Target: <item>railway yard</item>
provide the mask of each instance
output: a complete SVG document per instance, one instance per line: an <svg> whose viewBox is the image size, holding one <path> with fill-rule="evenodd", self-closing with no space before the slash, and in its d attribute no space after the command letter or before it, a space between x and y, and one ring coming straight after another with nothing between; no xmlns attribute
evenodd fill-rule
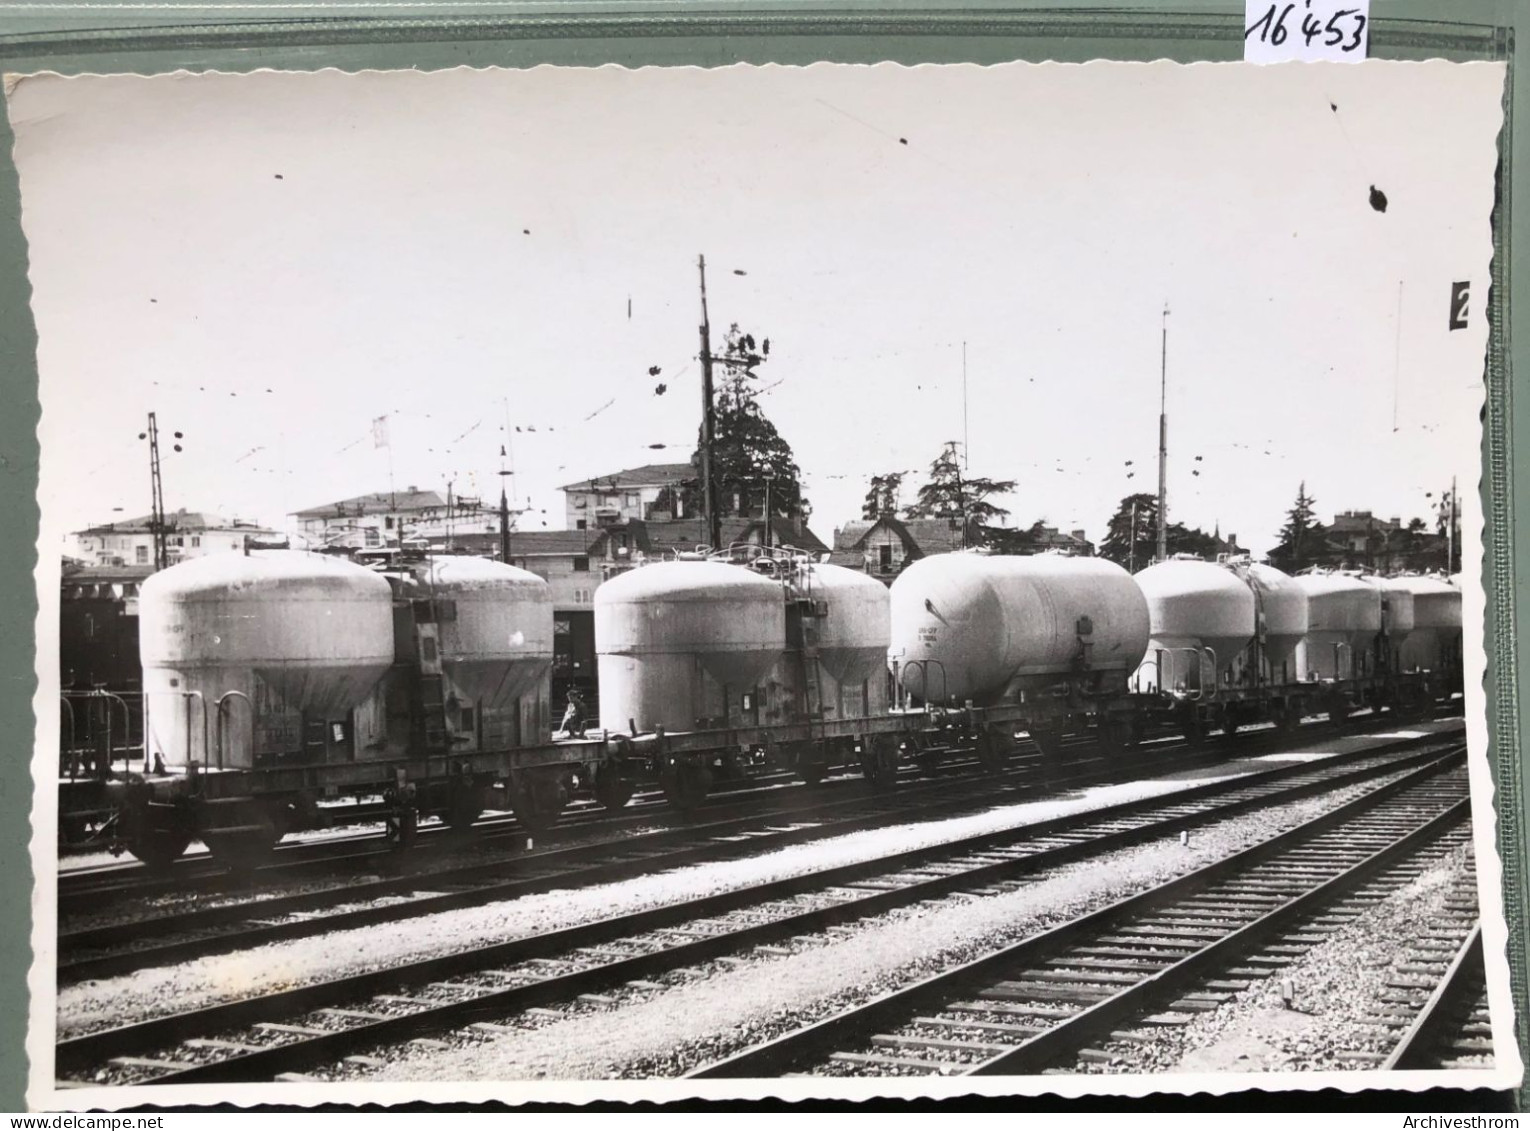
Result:
<svg viewBox="0 0 1530 1131"><path fill-rule="evenodd" d="M1385 1068L1491 1068L1462 722L1448 717L1400 723L1392 712L1361 712L1193 742L1165 733L1115 755L1079 737L1048 758L1021 740L1002 767L959 752L942 767L906 765L895 784L842 773L810 786L766 777L683 812L646 792L615 814L577 804L533 837L508 814L486 814L471 831L424 825L412 852L396 853L375 823L281 845L258 870L229 870L195 848L168 870L68 856L60 867L56 1079L61 1087L275 1081L835 1076L918 1077L977 1074L1363 1071Z"/></svg>

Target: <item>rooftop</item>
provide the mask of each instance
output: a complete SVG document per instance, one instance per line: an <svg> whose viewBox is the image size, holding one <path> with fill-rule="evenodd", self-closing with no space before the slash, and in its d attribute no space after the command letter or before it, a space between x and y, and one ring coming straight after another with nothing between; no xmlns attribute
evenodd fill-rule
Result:
<svg viewBox="0 0 1530 1131"><path fill-rule="evenodd" d="M511 535L511 556L516 558L546 556L580 556L588 554L591 548L604 534L600 530L578 531L540 530L536 531L514 531ZM472 553L496 553L501 545L499 532L474 532L456 535L449 541L455 549ZM431 550L444 549L448 540L442 536L429 539Z"/></svg>
<svg viewBox="0 0 1530 1131"><path fill-rule="evenodd" d="M164 517L166 531L214 531L223 530L270 534L275 532L258 524L224 517L208 512L190 512L183 508L173 512L167 512ZM112 533L153 533L152 514L143 516L95 525L74 534L81 535Z"/></svg>
<svg viewBox="0 0 1530 1131"><path fill-rule="evenodd" d="M698 473L695 467L688 463L651 464L606 475L599 476L560 487L562 491L620 490L630 488L672 486L697 477Z"/></svg>
<svg viewBox="0 0 1530 1131"><path fill-rule="evenodd" d="M292 513L292 517L302 519L336 517L358 517L371 514L405 512L441 508L445 508L446 501L439 492L432 490L421 491L412 486L405 490L372 493L318 506Z"/></svg>

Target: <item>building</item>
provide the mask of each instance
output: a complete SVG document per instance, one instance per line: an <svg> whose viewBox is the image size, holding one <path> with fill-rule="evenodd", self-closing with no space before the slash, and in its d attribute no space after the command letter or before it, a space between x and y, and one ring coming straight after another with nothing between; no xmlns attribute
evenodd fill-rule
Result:
<svg viewBox="0 0 1530 1131"><path fill-rule="evenodd" d="M647 465L562 486L566 502L566 528L570 530L589 529L619 521L665 521L690 517L683 508L681 497L683 484L697 479L699 473L689 462Z"/></svg>
<svg viewBox="0 0 1530 1131"><path fill-rule="evenodd" d="M249 541L270 542L278 537L275 531L258 525L205 512L192 512L182 509L164 516L166 548L169 563L213 553L243 550ZM94 567L152 567L155 559L152 515L98 525L74 533L75 557L82 565Z"/></svg>
<svg viewBox="0 0 1530 1131"><path fill-rule="evenodd" d="M1366 510L1352 510L1338 513L1329 525L1322 527L1322 564L1361 569L1386 574L1412 570L1426 570L1443 568L1447 552L1447 539L1443 533L1431 530L1418 518L1406 524L1397 516L1382 520Z"/></svg>
<svg viewBox="0 0 1530 1131"><path fill-rule="evenodd" d="M291 514L295 527L309 546L363 550L397 547L410 538L433 540L457 533L481 533L498 530L498 511L493 506L486 509L480 499L424 490L412 485L401 491L378 492L330 503Z"/></svg>
<svg viewBox="0 0 1530 1131"><path fill-rule="evenodd" d="M851 568L860 569L890 584L909 563L930 555L951 552L961 548L960 523L950 519L902 519L885 515L875 520L854 520L835 530L831 562Z"/></svg>
<svg viewBox="0 0 1530 1131"><path fill-rule="evenodd" d="M1080 556L1093 556L1095 551L1093 543L1088 540L1084 530L1078 529L1065 533L1056 528L1039 524L1027 531L1028 540L1033 548L1032 552L1059 551Z"/></svg>

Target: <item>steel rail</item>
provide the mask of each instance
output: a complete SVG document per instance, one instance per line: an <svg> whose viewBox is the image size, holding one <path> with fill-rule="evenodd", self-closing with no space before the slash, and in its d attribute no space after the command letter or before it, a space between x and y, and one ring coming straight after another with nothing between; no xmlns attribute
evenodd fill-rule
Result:
<svg viewBox="0 0 1530 1131"><path fill-rule="evenodd" d="M1105 827L1098 835L1039 847L1030 854L968 868L779 919L584 970L556 979L539 981L244 1054L157 1077L162 1083L265 1078L357 1048L538 1004L567 994L646 977L748 945L755 945L1077 860L1284 800L1330 790L1364 777L1395 771L1393 764L1332 776L1315 773L1310 765L1302 766L1313 779L1276 794L1239 780L1192 788L1203 799L1218 791L1242 796L1186 814L1186 791L1058 818L1016 830L1006 830L779 880L451 955L129 1025L59 1042L56 1069L61 1074L97 1068L113 1056L175 1045L186 1038L293 1015L382 992L600 944L793 895L839 886L1005 845L1012 846L1095 825ZM1403 761L1432 760L1366 796L1387 796L1462 759L1464 747L1446 753L1426 752ZM1146 819L1132 828L1110 827L1130 813ZM1152 809L1174 811L1161 820L1150 820Z"/></svg>
<svg viewBox="0 0 1530 1131"><path fill-rule="evenodd" d="M924 1009L939 1009L973 985L1002 979L1010 971L1035 965L1064 953L1067 947L1163 907L1180 897L1197 892L1220 880L1259 865L1374 810L1416 786L1427 785L1442 766L1425 767L1293 829L1188 874L961 965L688 1073L689 1078L774 1077L801 1062L859 1043L876 1032L901 1025ZM1115 1027L1122 1016L1205 969L1187 959L1148 978L1129 1007L1111 1005L1111 997L1073 1018L1093 1015L1053 1037L1050 1030L978 1066L962 1066L970 1071L1016 1073L1032 1071ZM1462 800L1403 838L1408 847L1441 834L1469 813L1469 800ZM1346 873L1356 883L1408 848L1393 847L1371 856ZM1262 918L1259 934L1304 912L1281 908L1281 919ZM1243 947L1230 944L1217 952L1217 962ZM1333 894L1341 889L1325 883L1323 890ZM1298 897L1304 908L1317 902Z"/></svg>
<svg viewBox="0 0 1530 1131"><path fill-rule="evenodd" d="M1230 752L1247 757L1297 741L1359 736L1397 721L1381 715L1342 725L1322 721L1306 724L1300 736L1267 729L1247 730L1196 746L1174 737L1155 738L1117 758L1098 757L1099 744L1091 740L1069 744L1074 757L1060 767L1049 767L1033 753L1014 756L1003 770L982 777L938 771L938 776L887 791L849 775L828 785L855 790L850 797L807 801L814 810L837 803L852 805L883 796L906 795L909 799L955 787L989 791L999 782L1052 790L1113 779L1123 772L1153 771L1164 772L1212 762ZM58 883L59 910L97 910L101 899L123 900L161 894L227 890L231 873L204 855L178 861L174 870L182 875L154 875L135 863L61 873ZM256 880L313 870L331 872L351 863L370 867L399 857L384 844L381 832L316 842L278 845L275 861L236 880L243 889ZM653 811L598 812L559 824L540 837L545 844L590 831L613 830L663 820L676 829L695 828L696 815L684 816L656 802ZM526 835L509 816L476 826L485 841ZM723 809L757 805L759 798L741 801L738 793L771 793L775 790L749 790L713 795L706 804ZM801 796L792 796L781 809L742 811L740 817L789 813ZM420 833L433 841L449 842L449 829L429 825ZM334 852L335 846L351 847L369 846L348 854ZM1169 766L1154 763L1168 754L1176 758ZM431 849L452 847L431 843Z"/></svg>
<svg viewBox="0 0 1530 1131"><path fill-rule="evenodd" d="M1469 997L1483 980L1483 953L1480 921L1474 926L1418 1015L1381 1066L1383 1070L1425 1069L1437 1066L1439 1059L1437 1050L1458 1023L1457 1011L1468 1002Z"/></svg>
<svg viewBox="0 0 1530 1131"><path fill-rule="evenodd" d="M66 985L270 943L514 899L551 890L610 882L666 868L729 858L850 833L903 819L902 809L873 808L872 812L790 830L773 830L770 822L784 819L779 815L741 819L701 829L669 830L647 836L524 857L516 866L536 870L509 880L501 879L504 863L478 864L423 876L401 877L292 896L223 906L59 935L58 983ZM1375 758L1424 743L1426 749L1414 758L1433 757L1427 745L1440 739L1405 740L1243 775L1234 779L1093 810L1099 815L1124 816L1163 806L1168 796L1188 801ZM474 880L482 882L467 890L422 897L402 904L356 908L331 915L271 923L270 918ZM208 930L221 926L238 926L239 930L70 960L68 953L120 945L151 937ZM962 799L947 806L921 809L920 818L945 815L940 810L970 806ZM987 808L1002 800L990 793L981 800Z"/></svg>

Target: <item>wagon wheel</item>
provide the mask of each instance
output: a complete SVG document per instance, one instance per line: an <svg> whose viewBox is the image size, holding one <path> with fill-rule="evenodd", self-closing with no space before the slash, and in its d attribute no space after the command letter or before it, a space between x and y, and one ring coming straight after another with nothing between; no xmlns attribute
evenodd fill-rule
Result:
<svg viewBox="0 0 1530 1131"><path fill-rule="evenodd" d="M827 762L818 756L818 752L815 748L805 747L799 753L796 765L796 771L798 775L807 786L814 787L820 784L826 776L828 768Z"/></svg>
<svg viewBox="0 0 1530 1131"><path fill-rule="evenodd" d="M635 791L636 783L630 779L623 777L618 766L613 763L606 763L598 767L594 774L593 791L595 798L605 809L612 810L620 809L627 805Z"/></svg>
<svg viewBox="0 0 1530 1131"><path fill-rule="evenodd" d="M1097 739L1102 751L1108 755L1118 755L1124 752L1133 739L1132 725L1124 719L1106 716L1101 718L1097 726Z"/></svg>
<svg viewBox="0 0 1530 1131"><path fill-rule="evenodd" d="M891 788L895 784L898 771L899 754L896 742L886 735L870 736L863 740L861 760L863 774L874 787L881 789Z"/></svg>
<svg viewBox="0 0 1530 1131"><path fill-rule="evenodd" d="M1335 723L1342 723L1350 716L1349 704L1341 694L1334 694L1328 700L1326 712L1329 720Z"/></svg>
<svg viewBox="0 0 1530 1131"><path fill-rule="evenodd" d="M1062 735L1059 729L1043 727L1035 727L1028 732L1031 740L1046 760L1050 761L1058 757L1062 748Z"/></svg>
<svg viewBox="0 0 1530 1131"><path fill-rule="evenodd" d="M123 839L127 850L151 870L160 871L168 869L185 851L194 836L184 822L148 824L146 818L144 823L139 824Z"/></svg>
<svg viewBox="0 0 1530 1131"><path fill-rule="evenodd" d="M456 836L466 835L483 811L482 794L478 787L467 781L458 781L451 785L443 820Z"/></svg>
<svg viewBox="0 0 1530 1131"><path fill-rule="evenodd" d="M688 761L676 761L665 767L660 776L661 789L670 805L683 813L689 813L700 807L706 797L711 785L711 773L709 768L701 763Z"/></svg>
<svg viewBox="0 0 1530 1131"><path fill-rule="evenodd" d="M512 774L509 790L512 810L517 821L525 832L532 836L539 835L553 826L567 801L567 794L561 778L555 774L520 771Z"/></svg>
<svg viewBox="0 0 1530 1131"><path fill-rule="evenodd" d="M264 804L252 803L235 810L240 823L202 830L201 837L216 861L234 872L250 872L268 862L276 845L285 832L285 823L277 812Z"/></svg>
<svg viewBox="0 0 1530 1131"><path fill-rule="evenodd" d="M1135 748L1140 746L1146 737L1147 727L1147 720L1142 714L1134 714L1127 725L1127 742L1130 747Z"/></svg>
<svg viewBox="0 0 1530 1131"><path fill-rule="evenodd" d="M156 871L168 869L184 852L194 836L194 827L189 813L178 807L140 802L122 807L118 812L116 822L118 843L149 868Z"/></svg>
<svg viewBox="0 0 1530 1131"><path fill-rule="evenodd" d="M980 766L986 773L995 774L1002 772L1007 762L1007 754L1004 743L999 736L992 731L986 729L978 733L975 743L975 752Z"/></svg>

